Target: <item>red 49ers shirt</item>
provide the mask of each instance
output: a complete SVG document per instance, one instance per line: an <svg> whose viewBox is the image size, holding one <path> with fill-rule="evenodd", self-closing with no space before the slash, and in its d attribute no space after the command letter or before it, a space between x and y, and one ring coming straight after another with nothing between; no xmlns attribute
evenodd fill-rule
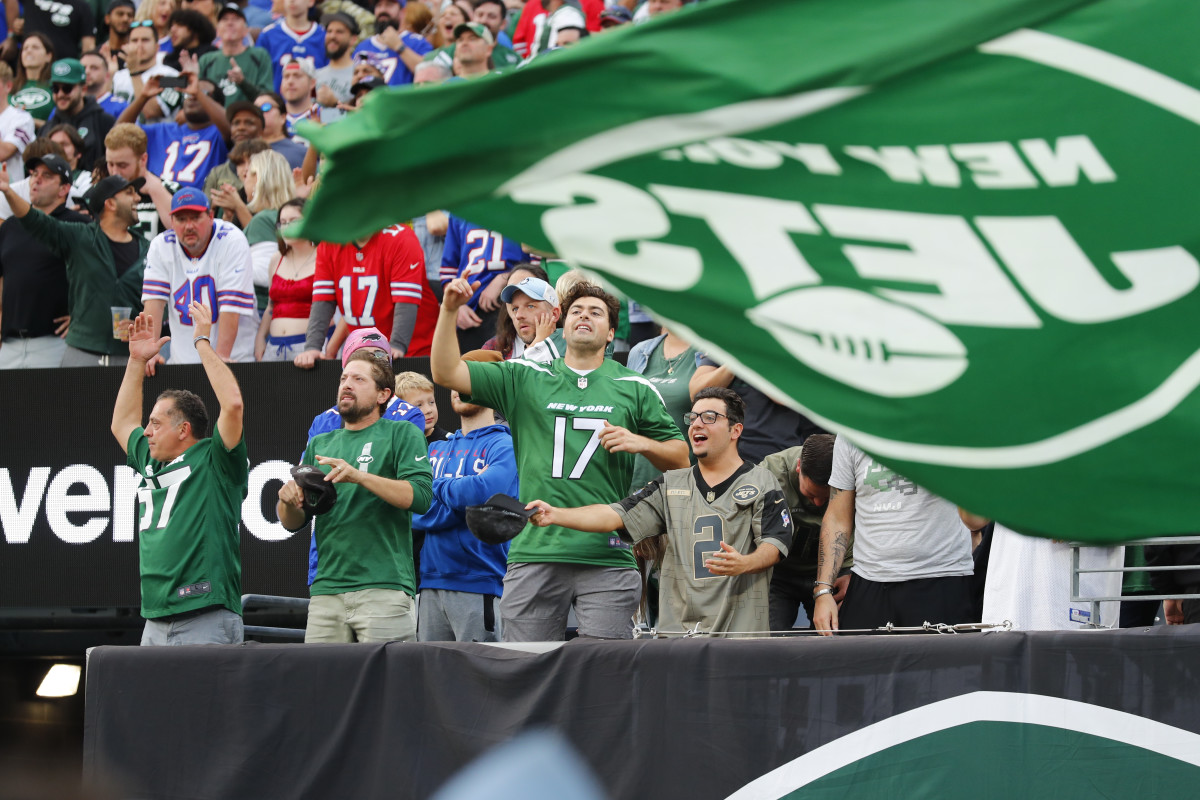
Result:
<svg viewBox="0 0 1200 800"><path fill-rule="evenodd" d="M394 225L373 235L365 245L322 243L318 246L312 301L334 301L351 329L374 327L390 338L395 304L407 303L418 306L417 320L406 353L409 357L428 356L439 308L427 281L423 251L414 232L408 226Z"/></svg>

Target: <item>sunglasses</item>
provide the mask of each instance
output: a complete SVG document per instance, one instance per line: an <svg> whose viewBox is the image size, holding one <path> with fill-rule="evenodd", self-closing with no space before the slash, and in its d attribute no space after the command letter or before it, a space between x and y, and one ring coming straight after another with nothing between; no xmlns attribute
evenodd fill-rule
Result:
<svg viewBox="0 0 1200 800"><path fill-rule="evenodd" d="M133 22L130 26L131 30L141 27L153 28L153 20L144 20Z"/></svg>
<svg viewBox="0 0 1200 800"><path fill-rule="evenodd" d="M264 113L271 111L275 107L272 102L267 102L258 106L259 110Z"/></svg>
<svg viewBox="0 0 1200 800"><path fill-rule="evenodd" d="M66 84L56 83L51 85L53 94L70 94L78 84Z"/></svg>

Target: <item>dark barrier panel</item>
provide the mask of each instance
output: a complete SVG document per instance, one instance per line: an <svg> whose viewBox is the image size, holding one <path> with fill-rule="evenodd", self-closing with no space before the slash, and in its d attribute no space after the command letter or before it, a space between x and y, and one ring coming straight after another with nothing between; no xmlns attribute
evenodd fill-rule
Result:
<svg viewBox="0 0 1200 800"><path fill-rule="evenodd" d="M115 368L0 371L0 604L0 608L138 607L136 523L136 477L109 431L113 404L124 370ZM243 507L242 544L244 592L306 597L307 534L291 535L279 526L274 509L278 487L302 453L312 416L333 405L341 366L337 362L322 362L311 372L286 364L232 365L245 400L245 433L251 465L250 493ZM158 376L145 382L145 414L149 413L157 393L166 388L184 388L201 395L215 420L216 402L200 366L162 367ZM428 359L405 359L396 363L397 371L412 370L428 375ZM447 392L437 391L444 427L455 427Z"/></svg>
<svg viewBox="0 0 1200 800"><path fill-rule="evenodd" d="M129 797L265 800L269 798L424 798L481 752L529 727L548 726L564 733L615 798L725 798L769 773L737 800L791 798L1000 798L1191 797L1200 778L1200 625L1120 631L759 640L573 641L541 655L477 644L304 645L174 648L97 648L87 664L85 774L119 773L132 781Z"/></svg>

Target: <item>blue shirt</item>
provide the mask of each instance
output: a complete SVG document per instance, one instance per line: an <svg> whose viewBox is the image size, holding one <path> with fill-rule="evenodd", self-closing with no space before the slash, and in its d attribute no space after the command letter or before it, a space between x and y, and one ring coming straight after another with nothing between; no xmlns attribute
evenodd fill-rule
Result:
<svg viewBox="0 0 1200 800"><path fill-rule="evenodd" d="M466 433L457 431L445 440L431 443L428 451L433 473L433 498L427 512L413 517L413 529L425 531L420 560L420 587L501 596L509 545L486 545L471 533L465 522L465 509L469 506L483 504L496 492L519 498L519 482L510 429L503 425L491 425Z"/></svg>
<svg viewBox="0 0 1200 800"><path fill-rule="evenodd" d="M206 177L210 171L227 160L228 152L224 139L216 126L211 124L197 131L187 125L173 122L163 122L144 126L148 141L147 147L148 159L147 168L165 181L173 181L183 186L202 188Z"/></svg>
<svg viewBox="0 0 1200 800"><path fill-rule="evenodd" d="M468 303L473 308L477 306L480 294L494 278L526 258L518 242L507 238L497 232L476 226L453 215L449 215L447 232L445 238L439 280L444 285L457 277L470 277L471 282L478 281L481 285Z"/></svg>
<svg viewBox="0 0 1200 800"><path fill-rule="evenodd" d="M379 54L383 59L382 69L385 80L391 87L413 83L413 74L397 53L379 42L378 37L372 37L363 41L355 48L354 53L365 52ZM401 38L407 49L421 55L428 53L433 49L432 45L422 37L408 31L402 31Z"/></svg>
<svg viewBox="0 0 1200 800"><path fill-rule="evenodd" d="M425 416L420 410L393 396L382 416L383 420L406 421L416 425L423 438L425 434ZM342 419L335 406L317 415L310 426L308 433L306 445L317 435L339 429L343 426ZM318 563L315 534L313 534L310 541L308 580L310 587L316 578Z"/></svg>
<svg viewBox="0 0 1200 800"><path fill-rule="evenodd" d="M119 118L120 114L127 108L128 104L118 98L114 97L110 91L96 99L98 104L102 107L104 111L114 117L114 119Z"/></svg>
<svg viewBox="0 0 1200 800"><path fill-rule="evenodd" d="M274 65L274 90L278 92L281 84L283 67L292 61L299 60L306 60L316 69L326 66L328 62L325 46L325 29L318 24L312 24L306 33L298 33L289 27L284 19L280 19L263 29L255 44L268 52Z"/></svg>

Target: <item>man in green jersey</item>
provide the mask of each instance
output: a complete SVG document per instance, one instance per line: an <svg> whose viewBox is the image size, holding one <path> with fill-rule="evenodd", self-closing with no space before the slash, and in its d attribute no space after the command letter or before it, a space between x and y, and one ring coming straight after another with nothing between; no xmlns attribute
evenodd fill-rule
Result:
<svg viewBox="0 0 1200 800"><path fill-rule="evenodd" d="M722 636L769 633L769 570L787 554L793 540L793 528L784 495L775 477L765 467L744 462L738 451L738 440L742 432L745 406L740 396L726 388L706 388L697 393L690 413L685 416L689 442L698 462L693 468L670 470L618 503L559 509L542 500L531 501L527 508L538 509L531 522L537 526L560 525L592 532L620 531L622 538L634 543L663 534L668 538L660 579L658 631L667 636L689 633Z"/></svg>
<svg viewBox="0 0 1200 800"><path fill-rule="evenodd" d="M477 288L460 277L447 284L432 345L431 370L435 381L460 393L464 401L499 410L511 425L523 499L541 498L565 506L618 501L628 490L635 454L640 453L662 470L688 466L687 447L652 383L603 355L618 321L619 305L615 297L592 284L580 283L563 298L566 355L546 364L520 358L494 363L464 362L458 352L456 313ZM504 641L563 640L569 609L574 606L581 637L628 638L633 634L631 620L640 599L641 584L630 549L616 534L604 537L561 526L527 529L512 542L500 610Z"/></svg>
<svg viewBox="0 0 1200 800"><path fill-rule="evenodd" d="M138 491L140 505L139 542L142 615L146 620L141 645L237 644L242 643L240 533L241 505L248 493L248 457L243 435L243 401L235 376L211 346L211 310L196 302L191 303L195 347L220 407L215 436L207 437L209 417L201 399L189 391L169 390L160 393L144 429L141 424L145 367L170 337L159 338L151 316L141 312L134 322L129 343L129 359L115 405L111 430L127 456L127 463L143 479Z"/></svg>
<svg viewBox="0 0 1200 800"><path fill-rule="evenodd" d="M339 383L337 409L344 427L311 437L301 463L329 468L325 479L337 485L337 498L331 510L317 517L315 532L319 571L312 585L305 642L372 642L416 639L417 617L414 599L416 584L412 546L411 514L427 512L432 498L432 478L424 436L414 425L380 418L393 395L395 379L387 352L366 348L355 351L347 360ZM307 525L302 492L293 480L281 487L277 507L281 523L287 530L299 530Z"/></svg>

